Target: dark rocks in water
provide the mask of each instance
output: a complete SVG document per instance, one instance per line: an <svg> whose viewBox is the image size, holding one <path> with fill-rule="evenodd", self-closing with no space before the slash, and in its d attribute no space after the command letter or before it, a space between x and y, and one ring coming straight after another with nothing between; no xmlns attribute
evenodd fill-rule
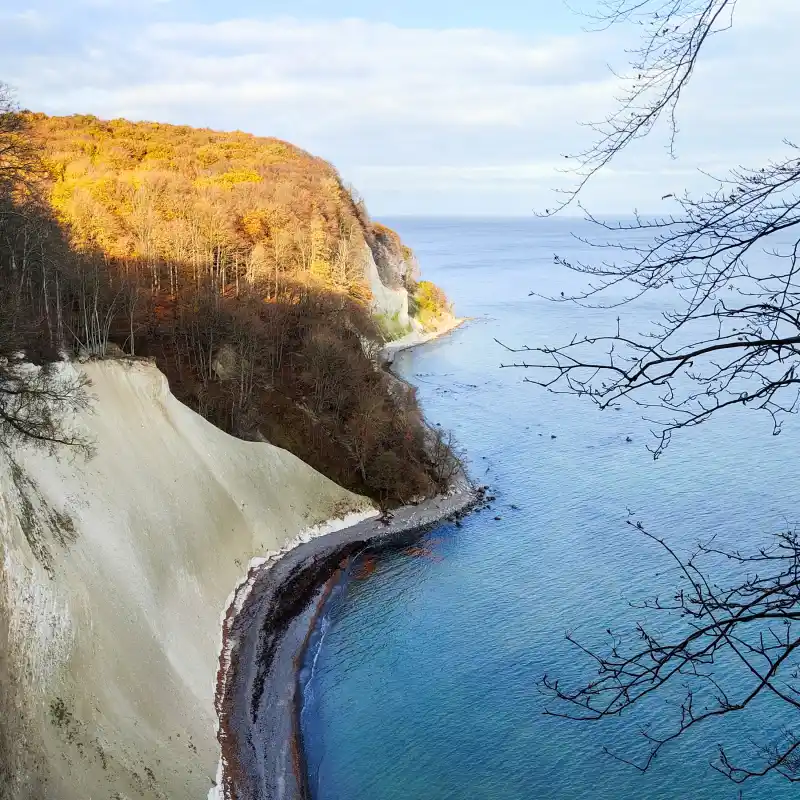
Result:
<svg viewBox="0 0 800 800"><path fill-rule="evenodd" d="M463 527L463 526L460 520L457 520L455 523L456 527L459 528Z"/></svg>
<svg viewBox="0 0 800 800"><path fill-rule="evenodd" d="M515 504L511 504L510 507L513 510L519 510L519 506L518 506Z"/></svg>
<svg viewBox="0 0 800 800"><path fill-rule="evenodd" d="M502 517L498 515L499 516L495 516L494 519L496 521L501 521L502 519Z"/></svg>
<svg viewBox="0 0 800 800"><path fill-rule="evenodd" d="M487 502L491 502L495 501L496 497L492 495L493 496L488 496L486 499Z"/></svg>

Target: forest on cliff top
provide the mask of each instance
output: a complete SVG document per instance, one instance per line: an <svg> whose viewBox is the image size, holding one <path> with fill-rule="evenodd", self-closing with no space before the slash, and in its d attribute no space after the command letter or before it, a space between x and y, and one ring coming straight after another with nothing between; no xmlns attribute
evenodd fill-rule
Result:
<svg viewBox="0 0 800 800"><path fill-rule="evenodd" d="M445 485L453 470L452 453L425 425L413 391L379 369L375 355L383 337L371 309L372 296L365 275L365 258L373 256L382 274L420 299L430 314L446 308L446 298L429 283L418 284L413 257L393 231L374 223L331 165L281 140L162 124L103 121L91 116L53 117L15 110L6 93L0 99L0 261L2 320L0 348L7 357L15 348L46 361L66 352L85 357L127 356L152 358L166 375L176 396L224 430L244 438L266 440L286 448L339 483L390 505L431 493Z"/></svg>

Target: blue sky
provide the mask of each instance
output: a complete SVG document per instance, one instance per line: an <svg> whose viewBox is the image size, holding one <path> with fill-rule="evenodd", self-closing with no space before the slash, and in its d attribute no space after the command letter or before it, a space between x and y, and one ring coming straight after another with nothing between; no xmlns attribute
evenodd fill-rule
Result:
<svg viewBox="0 0 800 800"><path fill-rule="evenodd" d="M0 78L16 87L20 105L52 113L90 113L242 130L285 138L333 162L364 197L374 214L527 214L553 204L553 190L565 184L563 154L587 145L589 132L577 123L598 119L612 107L616 83L607 65L622 66L632 31L584 32L584 21L558 0L405 0L380 4L363 0L229 0L6 0L0 8L4 47L0 53ZM800 87L793 77L800 4L797 0L739 0L734 31L718 36L684 100L677 162L665 155L665 135L657 135L632 150L590 184L583 199L595 213L665 210L661 195L706 185L697 168L719 172L738 164L757 164L783 152L782 138L794 136L800 116ZM576 0L571 4L590 10L597 0Z"/></svg>

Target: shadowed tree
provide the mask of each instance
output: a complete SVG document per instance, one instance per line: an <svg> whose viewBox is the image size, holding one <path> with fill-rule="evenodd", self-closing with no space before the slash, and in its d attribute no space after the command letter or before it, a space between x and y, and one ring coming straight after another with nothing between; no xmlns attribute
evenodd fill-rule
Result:
<svg viewBox="0 0 800 800"><path fill-rule="evenodd" d="M636 403L653 425L655 458L662 454L674 435L735 407L758 409L771 416L774 434L780 433L782 421L800 407L800 226L800 155L795 144L787 140L782 158L717 177L714 190L700 196L663 197L674 204L674 213L614 224L588 216L597 226L598 238L589 241L598 256L579 263L556 256L557 264L584 277L584 290L553 301L611 308L654 294L664 310L645 334L626 330L618 317L608 327L554 346L512 348L516 362L505 366L528 369L527 380L554 392L582 396L603 408ZM640 760L614 754L645 771L665 745L701 724L749 709L769 697L782 703L784 724L766 732L745 764L722 746L714 766L737 783L773 772L800 781L800 667L796 652L800 646L800 536L794 531L783 533L757 553L722 552L706 541L689 557L682 557L660 538L633 523L674 561L683 582L669 599L646 602L641 608L672 618L669 625L641 623L629 634L611 632L607 650L581 648L596 670L594 679L572 687L546 675L542 688L556 701L547 713L588 721L626 714L650 696L679 697L663 733L642 732L647 750ZM641 45L633 54L616 111L593 128L597 135L593 146L575 156L579 165L577 186L561 198L560 208L577 202L582 187L629 145L664 122L674 147L678 104L709 39L735 25L735 0L605 0L594 19L601 26L629 23L645 32ZM738 578L715 579L716 559L739 567ZM614 248L614 255L603 255L603 248Z"/></svg>
<svg viewBox="0 0 800 800"><path fill-rule="evenodd" d="M0 81L0 190L5 198L17 185L28 181L39 169L39 162L36 149L32 142L26 125L15 104L12 90L5 84Z"/></svg>
<svg viewBox="0 0 800 800"><path fill-rule="evenodd" d="M61 422L85 401L82 382L66 379L75 373L68 365L46 366L62 356L101 358L127 355L155 359L177 397L225 431L244 438L273 441L350 488L392 503L436 489L436 465L429 459L421 414L408 414L408 403L397 397L376 359L380 335L371 311L373 298L365 274L366 255L395 261L409 292L414 293L412 256L395 233L377 256L369 249L377 237L364 209L356 205L332 166L282 141L243 134L78 115L60 118L15 110L9 91L0 92L0 441L13 437L72 443ZM374 400L377 431L357 436L365 399ZM375 469L375 454L392 450L398 458L382 460ZM25 363L45 364L38 372Z"/></svg>
<svg viewBox="0 0 800 800"><path fill-rule="evenodd" d="M52 227L36 196L36 182L42 171L37 152L23 118L18 114L9 88L0 83L0 447L17 440L46 446L67 445L88 449L84 438L64 424L68 415L87 406L85 388L88 381L53 363L33 364L31 360L43 346L52 349L56 338L54 326L60 323L60 306L56 300L53 314L53 294L58 294L56 273L54 286L49 286L48 277L51 271L49 256Z"/></svg>

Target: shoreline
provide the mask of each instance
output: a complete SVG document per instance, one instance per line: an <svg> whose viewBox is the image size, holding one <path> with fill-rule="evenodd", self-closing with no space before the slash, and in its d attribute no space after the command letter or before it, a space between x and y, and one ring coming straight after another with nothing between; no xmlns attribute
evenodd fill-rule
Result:
<svg viewBox="0 0 800 800"><path fill-rule="evenodd" d="M388 342L381 348L380 355L381 363L387 367L392 366L395 356L399 353L444 337L468 322L470 318L449 317L442 326L424 333L413 331L398 339Z"/></svg>
<svg viewBox="0 0 800 800"><path fill-rule="evenodd" d="M222 641L214 702L218 716L217 736L221 753L216 783L209 794L209 800L310 800L307 765L301 730L303 660L319 614L323 609L332 582L349 559L368 549L375 552L408 546L448 519L458 519L483 502L485 487L475 487L461 470L448 492L395 510L390 521L384 522L376 515L289 546L271 558L251 561L246 576L233 593L233 601L223 614ZM388 374L401 381L390 369L396 354L445 336L469 320L452 316L441 326L424 334L416 331L387 344L379 352L379 361Z"/></svg>
<svg viewBox="0 0 800 800"><path fill-rule="evenodd" d="M297 545L276 561L255 566L248 573L249 592L238 610L228 609L223 631L224 645L218 676L215 702L219 717L218 737L221 750L220 784L216 790L217 796L226 800L306 800L308 796L307 772L299 720L302 703L300 684L301 659L326 585L345 560L367 549L382 550L409 545L446 519L463 515L482 502L482 490L472 486L462 474L449 494L397 509L388 525L375 517Z"/></svg>

